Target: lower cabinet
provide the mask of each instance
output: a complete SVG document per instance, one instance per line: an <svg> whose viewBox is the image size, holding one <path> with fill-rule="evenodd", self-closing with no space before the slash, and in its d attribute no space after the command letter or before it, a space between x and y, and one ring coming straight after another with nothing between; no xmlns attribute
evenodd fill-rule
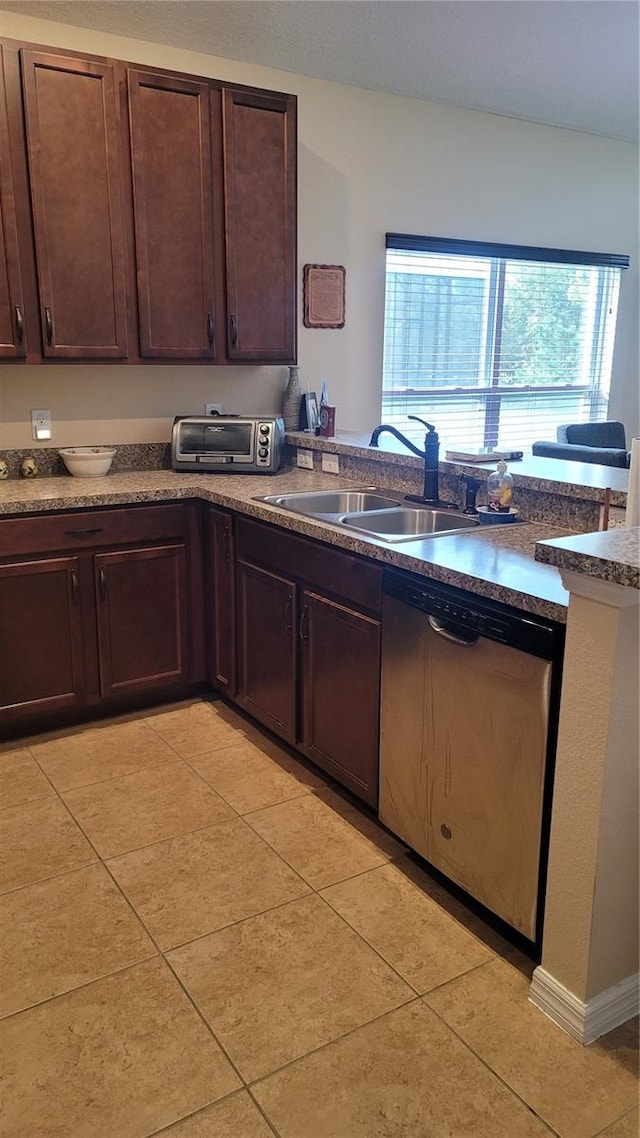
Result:
<svg viewBox="0 0 640 1138"><path fill-rule="evenodd" d="M367 803L377 807L378 777L381 570L363 560L258 523L237 519L237 561L238 703L282 738L292 744Z"/></svg>
<svg viewBox="0 0 640 1138"><path fill-rule="evenodd" d="M123 693L188 680L189 640L185 547L175 544L148 549L135 549L95 555L94 560L101 695L105 698Z"/></svg>
<svg viewBox="0 0 640 1138"><path fill-rule="evenodd" d="M238 566L238 591L239 671L238 700L245 709L289 742L295 744L297 740L296 704L297 700L297 680L296 587L295 583L272 572L254 565L240 562Z"/></svg>
<svg viewBox="0 0 640 1138"><path fill-rule="evenodd" d="M302 595L300 621L302 697L301 743L306 755L372 805L377 805L379 729L380 657L380 621L324 596L305 590Z"/></svg>
<svg viewBox="0 0 640 1138"><path fill-rule="evenodd" d="M166 690L168 699L205 679L373 807L378 800L381 569L364 559L199 502L71 512L0 520L0 733L6 735L29 722L32 730L55 724L56 712L81 714L100 707L130 706L138 693ZM206 537L203 558L202 519Z"/></svg>
<svg viewBox="0 0 640 1138"><path fill-rule="evenodd" d="M236 635L235 612L235 569L233 523L232 515L215 507L206 507L206 522L205 579L207 583L205 598L205 610L207 614L207 626L210 631L207 640L207 677L211 685L230 696L234 696L236 691Z"/></svg>
<svg viewBox="0 0 640 1138"><path fill-rule="evenodd" d="M99 510L1 521L0 536L3 551L0 573L0 727L69 709L91 706L140 692L183 685L204 679L202 640L196 616L202 605L199 505L146 507L112 511Z"/></svg>
<svg viewBox="0 0 640 1138"><path fill-rule="evenodd" d="M0 565L0 720L22 714L43 714L74 706L82 700L85 688L81 607L79 603L79 562L75 556L31 560Z"/></svg>

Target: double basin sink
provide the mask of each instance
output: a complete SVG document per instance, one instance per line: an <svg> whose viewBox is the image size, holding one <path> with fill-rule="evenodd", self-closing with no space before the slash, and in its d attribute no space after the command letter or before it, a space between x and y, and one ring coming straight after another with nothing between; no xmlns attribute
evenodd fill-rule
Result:
<svg viewBox="0 0 640 1138"><path fill-rule="evenodd" d="M387 491L370 487L360 490L348 489L261 496L258 500L300 514L364 533L379 540L394 543L421 539L449 533L456 533L478 525L477 518L455 510L412 505L399 497L394 497Z"/></svg>

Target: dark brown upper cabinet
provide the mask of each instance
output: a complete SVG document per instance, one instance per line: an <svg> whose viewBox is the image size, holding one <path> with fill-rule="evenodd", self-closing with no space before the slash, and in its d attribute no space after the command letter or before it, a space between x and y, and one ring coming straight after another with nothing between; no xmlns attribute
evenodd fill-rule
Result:
<svg viewBox="0 0 640 1138"><path fill-rule="evenodd" d="M224 194L225 214L227 325L227 352L229 359L248 362L283 362L295 359L296 313L296 99L292 96L262 94L245 90L224 89L223 94Z"/></svg>
<svg viewBox="0 0 640 1138"><path fill-rule="evenodd" d="M98 359L127 357L122 217L120 199L117 114L114 68L109 64L25 50L21 54L27 146L40 305L43 351L44 357Z"/></svg>
<svg viewBox="0 0 640 1138"><path fill-rule="evenodd" d="M210 93L209 84L130 68L127 73L131 143L140 353L145 358L214 359L216 354L215 331L213 212Z"/></svg>
<svg viewBox="0 0 640 1138"><path fill-rule="evenodd" d="M0 72L0 359L140 362L161 360L247 364L292 363L296 357L296 98L290 95L224 85L219 81L108 59L3 40L4 70Z"/></svg>
<svg viewBox="0 0 640 1138"><path fill-rule="evenodd" d="M0 45L0 358L14 359L24 357L26 353L24 316L24 303L19 253L15 197L9 135L7 96L5 81L3 50Z"/></svg>

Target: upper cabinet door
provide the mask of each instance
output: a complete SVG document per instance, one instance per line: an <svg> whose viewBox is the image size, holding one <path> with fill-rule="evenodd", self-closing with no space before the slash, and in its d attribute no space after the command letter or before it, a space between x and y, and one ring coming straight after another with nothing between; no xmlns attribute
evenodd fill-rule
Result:
<svg viewBox="0 0 640 1138"><path fill-rule="evenodd" d="M296 101L294 96L269 95L228 89L223 92L223 121L227 310L227 355L230 360L265 363L296 360Z"/></svg>
<svg viewBox="0 0 640 1138"><path fill-rule="evenodd" d="M0 358L22 358L26 354L24 322L24 306L18 248L18 240L8 124L8 117L4 70L3 50L0 45Z"/></svg>
<svg viewBox="0 0 640 1138"><path fill-rule="evenodd" d="M213 249L210 84L129 68L128 75L140 341L141 357L202 359L215 358L214 261Z"/></svg>
<svg viewBox="0 0 640 1138"><path fill-rule="evenodd" d="M123 358L127 356L122 225L119 178L117 117L114 72L110 65L24 50L22 56L27 143L34 225L44 356L64 358Z"/></svg>

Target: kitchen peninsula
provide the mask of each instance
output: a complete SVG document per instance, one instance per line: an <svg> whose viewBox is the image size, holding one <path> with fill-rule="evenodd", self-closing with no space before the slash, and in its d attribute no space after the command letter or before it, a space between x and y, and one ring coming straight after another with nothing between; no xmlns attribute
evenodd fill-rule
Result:
<svg viewBox="0 0 640 1138"><path fill-rule="evenodd" d="M626 936L621 960L604 972L602 983L568 973L557 947L567 930L567 888L574 888L589 913L594 880L568 881L566 844L576 840L571 807L576 795L575 749L567 734L564 691L570 702L584 682L584 645L571 616L575 583L558 571L559 558L585 556L587 573L605 562L600 585L637 599L638 559L632 531L619 529L593 534L607 488L615 509L626 500L626 471L581 467L582 482L573 482L571 465L534 459L516 474L516 496L524 522L392 544L256 500L269 494L371 484L412 493L422 477L422 464L412 457L309 436L291 435L289 462L298 446L313 451L315 470L287 467L273 477L180 475L165 469L127 470L96 479L45 477L31 481L11 479L0 484L0 574L9 582L23 570L59 572L71 622L77 621L78 596L97 628L77 657L89 667L66 706L72 718L110 713L128 701L172 699L176 680L187 686L206 681L234 699L235 641L233 614L237 603L240 629L237 651L247 667L246 618L255 597L267 622L263 593L250 591L263 579L283 580L262 568L278 547L297 585L282 584L286 612L287 597L316 605L312 632L320 644L335 645L334 614L347 612L356 645L370 668L358 668L358 681L372 673L362 705L365 720L375 719L379 650L381 570L388 565L562 624L570 614L560 727L558 811L555 792L548 901L542 960L532 996L558 1022L584 1041L627 1016L633 996L633 935ZM131 655L131 622L118 627L117 596L126 597L127 579L118 575L133 568L149 593L149 573L161 570L162 602L168 604L176 589L181 598L179 614L156 624L178 628L186 670L160 669L154 639L140 649L140 660L152 658L157 674L139 681L117 672ZM370 739L368 768L364 768L358 715L351 737L338 740L354 763L352 775L310 734L297 743L295 728L296 677L292 675L284 712L293 710L293 726L279 727L279 733L371 804L375 804L377 741ZM604 638L611 681L603 686L610 697L601 723L601 699L578 711L593 739L614 731L613 712L620 709L617 627ZM633 803L633 725L629 723L629 677L634 674L628 645L623 659L628 707L617 716L624 740L617 753L627 807ZM449 500L461 502L460 465L440 463L441 494ZM591 837L601 818L601 799L590 783L585 796L594 826L580 841L591 841L593 874L601 863ZM607 831L619 857L628 857L629 819ZM559 1013L554 979L579 1001L571 1020ZM247 697L237 702L273 729L273 724L256 703L250 675ZM305 732L311 730L315 683L303 685ZM339 454L340 475L321 472L321 451ZM37 729L30 713L9 722L12 735ZM602 993L608 1017L594 1023L590 1002ZM611 1011L607 988L623 983L624 994ZM580 958L585 976L594 950L589 940ZM95 645L116 627L115 649ZM299 648L305 670L314 658L303 640ZM347 693L336 692L338 724ZM600 660L591 674L602 690ZM571 925L572 944L583 931ZM273 626L282 635L282 617Z"/></svg>

